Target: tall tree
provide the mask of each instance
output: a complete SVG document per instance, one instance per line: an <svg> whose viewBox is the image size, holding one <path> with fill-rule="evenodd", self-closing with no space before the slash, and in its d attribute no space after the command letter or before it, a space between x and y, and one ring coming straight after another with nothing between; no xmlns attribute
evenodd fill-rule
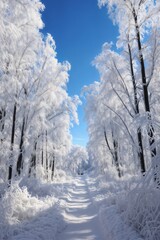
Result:
<svg viewBox="0 0 160 240"><path fill-rule="evenodd" d="M41 11L45 8L40 0L35 0L17 1L2 0L0 4L0 25L1 29L0 36L1 43L0 48L0 101L0 130L0 137L1 141L0 150L0 159L9 181L11 184L12 177L16 175L21 175L22 171L30 176L33 171L37 174L38 168L43 166L47 172L51 175L50 163L53 159L52 155L56 153L56 157L63 158L60 162L61 166L71 146L71 138L70 129L72 121L78 122L77 107L80 102L77 96L71 98L66 91L66 87L69 77L70 64L67 62L59 63L56 57L56 49L55 42L50 34L43 36L41 32L43 25L41 17ZM44 136L47 131L47 142ZM6 172L6 163L9 169ZM47 151L45 155L45 144ZM46 159L48 164L44 164Z"/></svg>
<svg viewBox="0 0 160 240"><path fill-rule="evenodd" d="M130 64L133 54L136 58L134 66L135 72L132 76L132 80L136 79L136 85L141 85L143 95L144 111L146 112L146 116L147 122L146 121L149 142L152 161L153 162L156 155L156 149L155 138L154 133L155 131L152 119L151 109L150 92L149 88L151 89L150 83L153 81L156 72L157 58L159 58L158 48L156 43L158 35L154 33L156 33L160 25L159 17L158 17L160 10L160 5L158 1L150 0L143 1L139 0L138 1L128 0L127 1L121 0L120 1L116 0L111 1L105 0L98 0L99 6L106 5L109 13L112 19L119 27L119 39L117 45L125 50L128 48L128 50L130 57ZM141 131L142 130L138 129L138 139L140 145L142 146L141 139ZM141 161L141 168L145 171L144 161ZM148 53L149 51L152 57L147 57ZM140 158L143 159L142 153Z"/></svg>

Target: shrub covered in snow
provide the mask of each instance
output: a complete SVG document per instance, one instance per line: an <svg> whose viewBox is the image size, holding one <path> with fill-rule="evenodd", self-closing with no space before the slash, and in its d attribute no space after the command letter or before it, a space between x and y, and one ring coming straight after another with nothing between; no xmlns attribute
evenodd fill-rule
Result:
<svg viewBox="0 0 160 240"><path fill-rule="evenodd" d="M160 193L159 189L155 189L150 187L148 188L140 187L142 188L136 188L129 193L128 196L126 200L126 207L124 215L127 222L136 229L136 231L140 233L147 240L159 240L160 238Z"/></svg>
<svg viewBox="0 0 160 240"><path fill-rule="evenodd" d="M37 240L44 239L51 240L55 239L56 234L64 224L60 212L59 207L59 203L58 199L53 196L46 195L46 197L41 198L37 196L32 196L28 191L27 186L20 187L18 183L14 183L5 193L0 202L0 216L1 214L0 223L0 239L3 240L3 239L7 240L7 239L11 240L33 239Z"/></svg>
<svg viewBox="0 0 160 240"><path fill-rule="evenodd" d="M112 178L107 180L106 175L97 177L97 185L93 185L90 189L94 204L100 209L99 213L99 217L105 236L107 236L107 240L138 240L142 239L149 240L160 240L160 190L155 185L150 171L145 177L139 177L137 176L133 177L129 175L118 180Z"/></svg>

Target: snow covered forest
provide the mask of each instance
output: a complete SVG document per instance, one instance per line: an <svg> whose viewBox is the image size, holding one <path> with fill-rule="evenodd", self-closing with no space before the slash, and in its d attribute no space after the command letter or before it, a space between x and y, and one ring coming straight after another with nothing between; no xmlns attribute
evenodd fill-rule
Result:
<svg viewBox="0 0 160 240"><path fill-rule="evenodd" d="M93 65L99 73L99 80L83 87L82 94L85 99L85 111L89 140L86 148L78 145L74 145L72 141L71 129L74 124L78 124L78 106L82 103L80 97L76 95L71 97L67 91L67 84L69 80L69 72L71 67L69 62L59 62L56 51L56 44L52 36L43 32L44 25L41 14L45 11L43 3L39 0L0 0L0 7L0 240L78 240L82 239L91 240L160 240L160 95L160 0L98 0L96 8L106 8L106 13L118 28L118 33L116 45L107 42L103 44L101 53L93 59Z"/></svg>

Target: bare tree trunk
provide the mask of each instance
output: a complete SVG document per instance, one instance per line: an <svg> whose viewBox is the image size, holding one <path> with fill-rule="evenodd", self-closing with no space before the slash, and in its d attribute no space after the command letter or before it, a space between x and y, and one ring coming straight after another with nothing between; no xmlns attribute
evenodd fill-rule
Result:
<svg viewBox="0 0 160 240"><path fill-rule="evenodd" d="M9 183L10 184L11 184L12 174L12 164L13 164L12 162L13 158L12 160L13 156L13 150L15 135L15 131L16 119L17 105L15 102L13 112L12 125L11 140L11 145L10 149L11 153L9 159L11 162L12 163L9 163L8 179Z"/></svg>
<svg viewBox="0 0 160 240"><path fill-rule="evenodd" d="M0 111L0 131L2 134L5 126L5 120L6 112L4 108L3 107ZM2 136L0 139L0 143L3 143L3 139L4 140Z"/></svg>
<svg viewBox="0 0 160 240"><path fill-rule="evenodd" d="M34 148L33 152L31 156L31 160L29 170L29 178L31 175L32 169L34 169L34 175L35 177L36 163L36 155L37 145L37 141L35 141Z"/></svg>
<svg viewBox="0 0 160 240"><path fill-rule="evenodd" d="M133 69L132 54L130 46L130 44L128 44L128 48L130 61L130 67L132 79L134 95L134 99L135 113L137 116L139 113L139 106L137 90L136 82L135 77L134 71ZM138 150L138 156L140 160L141 171L143 175L146 171L144 155L142 139L141 127L140 129L140 126L137 130L137 136L139 149Z"/></svg>
<svg viewBox="0 0 160 240"><path fill-rule="evenodd" d="M148 132L149 142L150 146L151 156L153 159L156 155L156 147L154 146L155 144L154 132L154 128L151 122L152 118L151 119L150 107L148 91L148 87L146 79L146 74L145 69L144 58L142 52L141 40L139 27L136 13L134 8L132 5L132 12L135 24L136 32L137 43L138 45L139 57L141 72L142 84L143 90L144 102L145 110L148 115L148 119L150 123L147 130Z"/></svg>
<svg viewBox="0 0 160 240"><path fill-rule="evenodd" d="M118 158L118 141L115 139L114 134L112 129L112 133L113 149L115 150L112 150L109 144L106 132L104 129L104 135L107 146L112 156L113 160L115 166L119 177L123 176L121 175L120 166Z"/></svg>
<svg viewBox="0 0 160 240"><path fill-rule="evenodd" d="M121 177L120 164L119 165L118 152L118 142L114 135L113 129L112 131L112 137L114 152L114 160L115 164L118 174L119 177Z"/></svg>
<svg viewBox="0 0 160 240"><path fill-rule="evenodd" d="M21 131L21 135L19 147L19 154L17 162L17 172L19 176L23 167L23 150L24 136L25 121L25 118L23 118L23 121Z"/></svg>
<svg viewBox="0 0 160 240"><path fill-rule="evenodd" d="M47 178L48 180L48 144L47 133L47 129L46 132L46 168Z"/></svg>
<svg viewBox="0 0 160 240"><path fill-rule="evenodd" d="M0 111L0 130L2 133L4 129L5 119L6 112L4 108L3 107Z"/></svg>
<svg viewBox="0 0 160 240"><path fill-rule="evenodd" d="M53 154L53 159L51 173L51 180L53 181L54 174L55 168L55 154Z"/></svg>
<svg viewBox="0 0 160 240"><path fill-rule="evenodd" d="M41 162L43 167L44 161L44 153L43 146L44 148L43 139L43 133L42 136L42 144L41 157Z"/></svg>

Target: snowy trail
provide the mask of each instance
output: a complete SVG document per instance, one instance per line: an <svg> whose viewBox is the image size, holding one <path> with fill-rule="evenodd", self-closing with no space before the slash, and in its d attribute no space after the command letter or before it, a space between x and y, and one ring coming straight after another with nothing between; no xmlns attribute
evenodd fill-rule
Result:
<svg viewBox="0 0 160 240"><path fill-rule="evenodd" d="M69 190L69 195L66 199L66 207L63 213L63 215L67 225L66 229L61 233L58 235L58 239L56 240L103 240L102 234L100 229L97 210L93 204L89 194L87 182L84 177L80 177L82 178L76 178L75 183L75 187Z"/></svg>

